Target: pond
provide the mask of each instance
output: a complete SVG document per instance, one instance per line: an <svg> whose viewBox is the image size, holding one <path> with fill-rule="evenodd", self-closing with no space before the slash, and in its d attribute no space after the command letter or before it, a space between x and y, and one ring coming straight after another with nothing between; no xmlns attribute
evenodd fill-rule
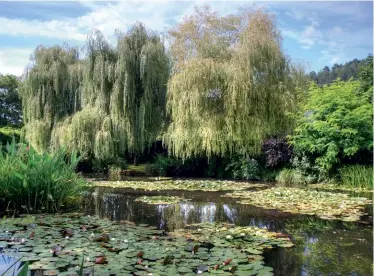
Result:
<svg viewBox="0 0 374 276"><path fill-rule="evenodd" d="M313 216L289 214L247 205L238 204L235 199L223 197L224 192L191 191L146 191L116 188L97 187L85 198L84 209L86 214L95 215L115 221L130 221L141 224L148 224L166 231L170 231L183 228L190 224L210 222L225 222L234 224L238 226L255 226L271 231L289 234L295 246L291 248L278 248L265 251L264 256L265 265L273 268L273 275L372 275L373 269L373 253L372 216L367 216L363 223L325 220ZM138 197L145 196L171 196L189 199L175 204L150 204L136 200ZM372 215L372 207L367 207L366 211ZM363 194L370 198L371 194Z"/></svg>
<svg viewBox="0 0 374 276"><path fill-rule="evenodd" d="M24 263L30 262L31 275L61 275L77 276L82 267L84 275L184 275L209 274L234 275L353 275L371 275L373 267L372 205L370 199L373 193L342 193L279 187L269 184L227 181L186 179L166 179L148 180L132 179L132 181L114 182L93 180L91 187L85 193L77 213L42 214L22 215L17 218L0 220L0 245L1 251L0 271L5 271L17 260L21 260L8 272L9 276Z"/></svg>

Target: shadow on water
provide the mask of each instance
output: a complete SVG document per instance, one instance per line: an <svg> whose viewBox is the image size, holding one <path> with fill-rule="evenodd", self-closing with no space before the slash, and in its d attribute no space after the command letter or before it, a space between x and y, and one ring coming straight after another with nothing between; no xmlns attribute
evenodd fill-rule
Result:
<svg viewBox="0 0 374 276"><path fill-rule="evenodd" d="M172 191L152 192L128 189L97 188L86 197L84 207L87 214L95 215L113 220L125 220L153 225L168 231L175 229L182 228L187 224L203 222L227 222L242 226L255 226L273 231L277 231L290 234L296 246L290 249L279 249L265 252L265 262L274 268L274 275L364 275L373 275L373 253L372 248L373 244L372 225L363 225L356 223L347 223L339 221L329 221L310 216L293 215L272 210L267 210L253 206L237 204L234 199L219 197L224 193L218 192L184 191ZM191 200L172 205L153 205L135 201L136 198L144 195L157 195L178 196Z"/></svg>

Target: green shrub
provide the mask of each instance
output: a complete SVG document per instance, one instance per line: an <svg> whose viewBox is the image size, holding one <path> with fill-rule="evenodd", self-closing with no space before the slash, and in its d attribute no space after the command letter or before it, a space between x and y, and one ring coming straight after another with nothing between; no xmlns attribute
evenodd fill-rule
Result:
<svg viewBox="0 0 374 276"><path fill-rule="evenodd" d="M342 167L339 171L340 173L341 183L343 186L355 188L368 188L372 189L373 187L373 167L371 166L353 165L349 166L346 166Z"/></svg>
<svg viewBox="0 0 374 276"><path fill-rule="evenodd" d="M293 186L291 187L298 186L305 186L314 182L315 178L312 176L307 175L303 174L300 170L296 169L292 169L284 168L286 169L282 169L276 177L276 182L284 186Z"/></svg>
<svg viewBox="0 0 374 276"><path fill-rule="evenodd" d="M260 180L260 173L259 166L258 162L254 159L252 158L250 159L242 157L234 157L231 162L230 162L226 168L227 171L231 171L232 177L236 179L253 180Z"/></svg>
<svg viewBox="0 0 374 276"><path fill-rule="evenodd" d="M18 210L22 208L28 211L44 210L45 211L58 211L60 207L67 203L69 197L75 197L80 190L84 182L74 171L79 160L74 152L67 158L65 151L61 149L52 155L45 153L39 154L34 149L23 144L17 144L13 141L11 144L7 144L4 150L0 152L0 197L5 199L8 205Z"/></svg>
<svg viewBox="0 0 374 276"><path fill-rule="evenodd" d="M128 166L126 160L123 158L115 156L103 159L94 159L93 162L93 167L94 171L103 172L110 172L110 170L123 170L127 168Z"/></svg>

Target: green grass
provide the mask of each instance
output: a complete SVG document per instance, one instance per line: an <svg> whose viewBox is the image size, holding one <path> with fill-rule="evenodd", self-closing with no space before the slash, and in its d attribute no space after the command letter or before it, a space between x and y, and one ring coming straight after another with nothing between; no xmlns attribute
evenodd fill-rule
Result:
<svg viewBox="0 0 374 276"><path fill-rule="evenodd" d="M0 151L0 198L4 198L7 205L15 210L30 211L42 210L47 211L58 211L62 205L66 204L68 199L77 196L78 192L85 182L75 172L75 168L79 160L73 152L68 159L65 151L61 150L52 155L45 153L39 154L32 148L22 144L12 143L4 147L4 151Z"/></svg>
<svg viewBox="0 0 374 276"><path fill-rule="evenodd" d="M345 187L351 188L368 189L372 189L373 187L373 167L371 166L353 165L349 166L345 166L339 170L340 174L341 181L341 185Z"/></svg>

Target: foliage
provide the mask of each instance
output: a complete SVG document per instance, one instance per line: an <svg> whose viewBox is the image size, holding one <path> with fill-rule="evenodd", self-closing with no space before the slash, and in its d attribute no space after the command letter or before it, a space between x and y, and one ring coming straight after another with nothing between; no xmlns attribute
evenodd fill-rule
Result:
<svg viewBox="0 0 374 276"><path fill-rule="evenodd" d="M302 110L296 114L297 126L291 140L297 155L304 154L314 161L321 175L326 174L333 171L343 160L353 158L362 151L372 150L373 146L372 131L373 131L372 120L372 116L373 110L372 106L365 97L355 93L359 87L359 83L354 81L345 82L337 81L329 86L319 87L312 83L309 88L309 95Z"/></svg>
<svg viewBox="0 0 374 276"><path fill-rule="evenodd" d="M66 147L69 151L76 150L85 159L95 158L104 161L115 156L123 156L127 153L140 153L155 140L161 129L164 117L166 85L168 77L169 67L163 43L158 35L146 30L142 24L137 24L126 34L118 34L118 45L115 49L110 46L99 31L95 31L88 37L85 49L86 59L79 59L79 54L76 48L55 46L50 48L38 47L34 53L31 65L24 76L25 80L20 90L22 96L25 124L26 138L38 151L57 150L61 147Z"/></svg>
<svg viewBox="0 0 374 276"><path fill-rule="evenodd" d="M372 189L373 187L373 167L371 166L353 165L348 165L343 167L338 171L340 172L341 184L345 187L350 187L360 189Z"/></svg>
<svg viewBox="0 0 374 276"><path fill-rule="evenodd" d="M313 178L308 176L308 175L303 174L300 170L296 169L283 168L276 177L276 181L280 184L286 186L305 186L309 184L313 183Z"/></svg>
<svg viewBox="0 0 374 276"><path fill-rule="evenodd" d="M368 98L368 102L372 103L373 97L373 56L369 55L360 66L360 86L361 84L359 91L361 94L365 94Z"/></svg>
<svg viewBox="0 0 374 276"><path fill-rule="evenodd" d="M350 197L346 194L339 193L323 192L312 190L293 188L276 187L254 192L252 191L237 191L224 195L227 197L237 198L241 204L249 204L269 209L275 209L291 213L298 214L315 215L323 219L331 220L354 221L359 221L364 214L364 207L367 205L372 203L372 201L363 197Z"/></svg>
<svg viewBox="0 0 374 276"><path fill-rule="evenodd" d="M0 74L0 126L8 125L9 126L20 126L22 122L22 117L21 102L18 96L18 90L19 80L16 76L12 75L4 75Z"/></svg>
<svg viewBox="0 0 374 276"><path fill-rule="evenodd" d="M227 171L230 171L234 179L256 180L260 180L260 173L259 166L258 162L254 159L253 158L237 157L238 158L233 158L226 168Z"/></svg>
<svg viewBox="0 0 374 276"><path fill-rule="evenodd" d="M0 127L0 145L6 145L7 143L11 143L13 139L14 138L16 142L19 142L20 138L20 129L16 128L8 127Z"/></svg>
<svg viewBox="0 0 374 276"><path fill-rule="evenodd" d="M261 152L261 140L268 136L287 133L291 125L285 112L294 110L301 95L299 88L303 85L304 74L288 60L281 47L281 37L272 17L267 13L260 11L243 12L237 15L221 16L204 7L185 19L170 31L171 41L170 51L173 67L173 71L168 83L167 106L171 121L163 140L173 155L183 158L205 155L209 158L213 155L221 156L235 152L245 155Z"/></svg>
<svg viewBox="0 0 374 276"><path fill-rule="evenodd" d="M263 142L263 151L266 157L266 163L267 167L272 168L274 168L279 167L288 163L291 159L293 151L292 146L285 140L287 139L268 139Z"/></svg>
<svg viewBox="0 0 374 276"><path fill-rule="evenodd" d="M340 79L343 81L347 81L352 78L356 80L359 79L360 75L361 66L366 62L366 59L361 60L355 59L354 60L347 62L343 65L344 64L334 64L330 70L329 66L325 66L322 70L317 73L313 71L309 73L309 78L315 82L319 85L323 85L332 83L338 79Z"/></svg>
<svg viewBox="0 0 374 276"><path fill-rule="evenodd" d="M39 154L31 147L21 144L17 145L14 141L5 147L5 151L0 153L0 197L5 199L8 204L18 210L22 208L28 211L36 211L42 209L46 211L57 211L62 206L67 203L69 197L76 196L82 185L83 181L75 173L75 168L79 160L74 152L70 156L68 162L65 161L66 153L62 148L53 155L48 155L47 153Z"/></svg>

